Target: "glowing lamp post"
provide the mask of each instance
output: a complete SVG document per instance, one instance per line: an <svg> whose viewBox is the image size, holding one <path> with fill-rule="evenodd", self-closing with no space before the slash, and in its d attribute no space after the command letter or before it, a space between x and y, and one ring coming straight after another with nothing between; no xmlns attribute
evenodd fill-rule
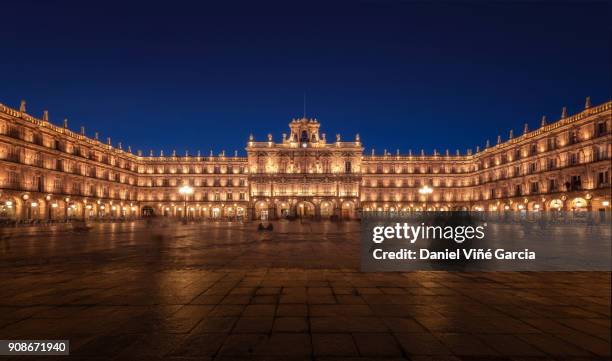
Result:
<svg viewBox="0 0 612 361"><path fill-rule="evenodd" d="M433 188L432 188L427 185L425 185L418 190L418 191L421 195L425 196L425 200L427 203L429 195L433 193ZM426 207L425 209L427 209Z"/></svg>
<svg viewBox="0 0 612 361"><path fill-rule="evenodd" d="M184 209L183 217L186 221L187 205L187 200L189 195L193 194L194 190L191 186L187 185L183 185L179 190L179 193L183 195L184 197L184 205L183 209Z"/></svg>

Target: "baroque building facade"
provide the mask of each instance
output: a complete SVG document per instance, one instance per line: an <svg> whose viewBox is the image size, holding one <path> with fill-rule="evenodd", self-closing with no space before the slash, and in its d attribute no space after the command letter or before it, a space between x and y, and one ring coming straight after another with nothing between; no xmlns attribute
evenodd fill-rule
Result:
<svg viewBox="0 0 612 361"><path fill-rule="evenodd" d="M523 133L516 137L511 133L504 142L499 135L496 144L462 154L440 153L399 154L365 155L359 135L347 142L338 135L331 142L320 130L320 123L314 119L294 119L279 143L270 134L265 141L257 141L250 135L246 148L246 157L219 155L146 155L112 144L110 138L100 142L97 134L92 138L86 136L84 128L77 132L70 130L66 119L62 127L52 124L45 110L41 119L28 115L24 101L17 110L0 103L0 219L25 220L129 218L155 215L159 216L216 219L275 219L285 217L301 217L355 219L363 212L380 211L401 212L431 210L514 211L591 210L610 210L611 113L612 101L592 107L588 98L583 111L571 116L563 109L560 119L549 124L543 119L540 128L530 131L525 124ZM187 185L189 195L178 192Z"/></svg>

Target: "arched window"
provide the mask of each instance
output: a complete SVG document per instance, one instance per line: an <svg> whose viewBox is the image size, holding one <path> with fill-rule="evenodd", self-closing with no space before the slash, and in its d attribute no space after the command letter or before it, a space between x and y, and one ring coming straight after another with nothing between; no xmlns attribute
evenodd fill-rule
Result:
<svg viewBox="0 0 612 361"><path fill-rule="evenodd" d="M308 134L306 130L304 130L303 132L302 130L301 137L301 142L308 142Z"/></svg>
<svg viewBox="0 0 612 361"><path fill-rule="evenodd" d="M345 161L345 173L351 173L352 171L351 162L349 161Z"/></svg>

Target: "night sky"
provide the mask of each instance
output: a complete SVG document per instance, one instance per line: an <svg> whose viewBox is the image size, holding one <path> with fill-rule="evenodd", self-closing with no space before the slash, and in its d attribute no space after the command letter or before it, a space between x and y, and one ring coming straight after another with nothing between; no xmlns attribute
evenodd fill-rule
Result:
<svg viewBox="0 0 612 361"><path fill-rule="evenodd" d="M544 2L468 3L426 3L379 1L272 3L220 1L215 6L175 1L158 5L102 2L12 1L3 3L0 30L0 102L18 109L20 99L27 99L28 113L41 117L43 109L49 109L51 121L59 125L66 116L73 131L84 125L90 137L98 130L102 140L111 135L113 142L145 151L196 152L243 150L250 132L262 141L270 131L278 141L292 118L302 116L304 93L306 97L306 115L318 118L330 141L339 133L349 141L359 132L369 155L370 149L408 152L474 148L489 139L494 143L499 133L505 140L511 127L520 135L524 121L537 128L543 114L556 121L565 105L571 114L584 108L584 98L590 95L594 105L611 99L609 8L607 2L548 3Z"/></svg>

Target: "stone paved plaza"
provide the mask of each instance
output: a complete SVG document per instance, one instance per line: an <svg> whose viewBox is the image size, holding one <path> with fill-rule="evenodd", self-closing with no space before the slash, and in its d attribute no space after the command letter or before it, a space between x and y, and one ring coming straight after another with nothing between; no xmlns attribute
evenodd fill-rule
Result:
<svg viewBox="0 0 612 361"><path fill-rule="evenodd" d="M2 229L0 244L0 339L70 339L72 355L41 359L160 360L370 360L610 360L610 273L529 273L459 273L435 272L387 273L359 273L359 223L302 223L296 221L276 224L273 232L256 232L256 224L209 224L147 223L94 224L89 231L68 226Z"/></svg>

